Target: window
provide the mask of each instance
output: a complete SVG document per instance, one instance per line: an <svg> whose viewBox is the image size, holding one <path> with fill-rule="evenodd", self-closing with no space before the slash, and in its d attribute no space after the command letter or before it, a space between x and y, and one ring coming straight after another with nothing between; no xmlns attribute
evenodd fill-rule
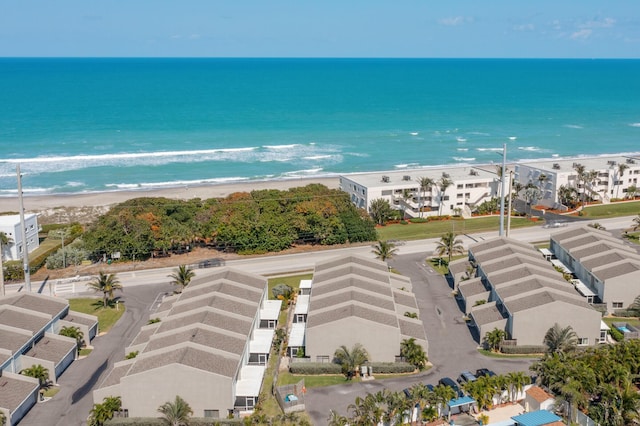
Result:
<svg viewBox="0 0 640 426"><path fill-rule="evenodd" d="M463 189L463 185L462 184L458 184L457 187L457 189Z"/></svg>
<svg viewBox="0 0 640 426"><path fill-rule="evenodd" d="M612 302L612 308L617 309L622 309L623 307L623 302Z"/></svg>
<svg viewBox="0 0 640 426"><path fill-rule="evenodd" d="M578 338L578 346L585 346L589 344L589 339L587 338Z"/></svg>
<svg viewBox="0 0 640 426"><path fill-rule="evenodd" d="M207 418L214 418L218 419L219 417L219 410L205 409L204 412L204 417Z"/></svg>

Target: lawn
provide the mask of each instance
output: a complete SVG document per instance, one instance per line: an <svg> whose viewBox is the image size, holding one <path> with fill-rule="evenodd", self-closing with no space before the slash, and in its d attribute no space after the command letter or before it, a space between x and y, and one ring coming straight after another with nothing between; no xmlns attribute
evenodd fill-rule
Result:
<svg viewBox="0 0 640 426"><path fill-rule="evenodd" d="M454 219L438 221L434 221L423 223L393 224L377 228L378 240L412 240L432 238L440 238L444 233L452 231L457 234L474 233L499 230L499 216L492 216L490 217L482 217L467 219ZM521 217L511 217L511 229L538 225L540 223Z"/></svg>
<svg viewBox="0 0 640 426"><path fill-rule="evenodd" d="M627 323L632 326L636 327L640 327L640 319L635 317L604 317L603 320L608 326L612 327L614 322L619 323Z"/></svg>
<svg viewBox="0 0 640 426"><path fill-rule="evenodd" d="M303 274L301 275L285 276L273 277L268 280L268 290L270 299L274 299L272 292L272 288L278 284L282 283L287 285L295 290L299 289L300 281L306 279L311 279L313 274Z"/></svg>
<svg viewBox="0 0 640 426"><path fill-rule="evenodd" d="M116 307L110 307L104 308L103 305L102 299L88 298L78 298L76 299L70 299L69 302L71 310L97 316L99 323L99 331L103 333L108 332L113 325L118 321L125 311L125 305L121 303L117 304Z"/></svg>
<svg viewBox="0 0 640 426"><path fill-rule="evenodd" d="M582 211L582 216L591 219L597 219L627 216L634 216L640 214L640 201L633 202L622 202L605 204L601 204L590 206L586 206Z"/></svg>
<svg viewBox="0 0 640 426"><path fill-rule="evenodd" d="M344 375L294 375L287 371L279 372L278 381L278 386L297 383L304 378L305 382L305 387L309 388L329 386L339 384L344 384L348 383L359 382L360 378L355 378L348 382Z"/></svg>

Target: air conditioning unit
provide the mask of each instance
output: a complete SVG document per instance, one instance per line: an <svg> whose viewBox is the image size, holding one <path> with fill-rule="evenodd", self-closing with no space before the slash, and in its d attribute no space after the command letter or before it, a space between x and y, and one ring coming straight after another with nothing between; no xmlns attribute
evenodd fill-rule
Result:
<svg viewBox="0 0 640 426"><path fill-rule="evenodd" d="M404 175L403 177L403 181L409 181L411 180L411 176L407 175Z"/></svg>
<svg viewBox="0 0 640 426"><path fill-rule="evenodd" d="M552 167L552 168L557 170L560 169L560 164L558 163L554 163Z"/></svg>
<svg viewBox="0 0 640 426"><path fill-rule="evenodd" d="M381 181L385 183L391 182L390 181L390 180L389 176L382 176Z"/></svg>

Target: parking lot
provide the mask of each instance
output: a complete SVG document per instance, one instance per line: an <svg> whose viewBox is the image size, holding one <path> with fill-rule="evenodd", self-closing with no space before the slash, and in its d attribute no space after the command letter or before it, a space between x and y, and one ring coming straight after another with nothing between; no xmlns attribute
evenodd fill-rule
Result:
<svg viewBox="0 0 640 426"><path fill-rule="evenodd" d="M389 262L391 266L412 280L413 288L427 335L429 345L428 356L433 367L426 372L411 377L363 382L309 389L306 400L306 409L316 425L324 425L331 409L345 415L349 404L353 403L357 396L364 396L367 392L374 393L385 388L395 391L400 391L417 383L437 385L440 378L449 377L455 380L464 369L473 372L481 368L487 368L498 374L503 374L512 371L528 371L532 359L510 359L486 357L477 351L478 344L473 338L463 318L463 313L459 310L451 289L444 278L424 263L427 253L418 253L398 256Z"/></svg>

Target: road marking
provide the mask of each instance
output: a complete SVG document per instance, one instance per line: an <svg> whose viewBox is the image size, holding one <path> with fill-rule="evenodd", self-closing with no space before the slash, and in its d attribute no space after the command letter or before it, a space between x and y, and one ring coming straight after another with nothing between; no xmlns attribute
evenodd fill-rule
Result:
<svg viewBox="0 0 640 426"><path fill-rule="evenodd" d="M169 294L165 292L162 292L158 294L154 300L154 301L150 306L149 311L151 312L155 312L163 301L164 297Z"/></svg>

